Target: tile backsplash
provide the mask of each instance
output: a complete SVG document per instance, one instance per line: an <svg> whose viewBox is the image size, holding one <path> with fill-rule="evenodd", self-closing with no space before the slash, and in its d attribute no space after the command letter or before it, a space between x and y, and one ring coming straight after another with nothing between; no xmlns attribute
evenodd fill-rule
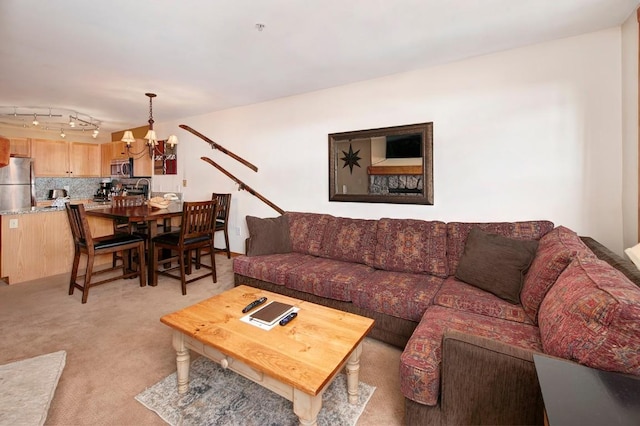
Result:
<svg viewBox="0 0 640 426"><path fill-rule="evenodd" d="M103 178L52 178L48 177L44 178L39 178L35 177L35 185L36 199L39 201L46 200L51 189L68 189L68 193L71 199L88 199L92 198L99 188Z"/></svg>

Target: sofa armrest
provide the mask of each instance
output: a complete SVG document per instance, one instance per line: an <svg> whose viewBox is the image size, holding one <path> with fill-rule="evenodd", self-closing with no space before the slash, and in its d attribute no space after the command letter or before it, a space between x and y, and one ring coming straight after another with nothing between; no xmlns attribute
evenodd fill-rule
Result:
<svg viewBox="0 0 640 426"><path fill-rule="evenodd" d="M442 354L441 403L442 414L446 424L543 424L544 406L533 359L534 352L492 340L454 331L447 331L443 338Z"/></svg>

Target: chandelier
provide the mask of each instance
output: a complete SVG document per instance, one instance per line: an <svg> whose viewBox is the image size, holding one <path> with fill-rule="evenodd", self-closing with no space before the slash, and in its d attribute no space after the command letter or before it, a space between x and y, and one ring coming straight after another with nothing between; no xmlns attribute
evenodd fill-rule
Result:
<svg viewBox="0 0 640 426"><path fill-rule="evenodd" d="M153 127L154 122L152 104L153 98L157 96L155 93L144 93L149 99L149 128L144 138L147 142L148 153L150 158L164 161L168 156L165 152L161 151L158 147L160 141L158 139ZM125 131L122 139L121 140L126 143L126 148L129 156L138 156L144 154L145 150L136 153L131 151L131 145L135 140L132 131ZM170 135L168 139L164 141L164 145L169 147L173 150L178 142L178 138L174 135Z"/></svg>
<svg viewBox="0 0 640 426"><path fill-rule="evenodd" d="M4 125L14 127L31 128L43 131L52 131L59 132L61 138L65 138L67 133L80 132L90 133L93 138L97 137L99 133L101 122L86 114L80 113L74 110L54 107L32 106L0 106L0 125Z"/></svg>

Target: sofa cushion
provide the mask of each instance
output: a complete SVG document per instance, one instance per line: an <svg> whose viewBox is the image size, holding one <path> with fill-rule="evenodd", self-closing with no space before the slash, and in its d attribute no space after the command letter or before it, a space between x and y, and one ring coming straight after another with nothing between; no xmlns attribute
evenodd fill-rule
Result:
<svg viewBox="0 0 640 426"><path fill-rule="evenodd" d="M559 225L540 239L536 255L525 277L520 299L524 309L531 320L536 324L540 305L546 294L562 272L578 253L591 254L591 252L574 231Z"/></svg>
<svg viewBox="0 0 640 426"><path fill-rule="evenodd" d="M511 345L530 350L538 351L542 350L538 328L532 325L523 324L451 309L439 306L433 306L428 308L419 324L409 340L400 358L400 370L401 390L404 396L416 402L432 406L437 405L440 387L440 376L442 356L442 343L445 332L449 330L458 331L476 336L488 338Z"/></svg>
<svg viewBox="0 0 640 426"><path fill-rule="evenodd" d="M444 282L436 294L434 300L434 304L441 306L506 320L527 324L532 324L532 323L522 306L510 303L490 293L452 277L448 277Z"/></svg>
<svg viewBox="0 0 640 426"><path fill-rule="evenodd" d="M365 280L360 280L351 284L351 300L354 305L363 308L412 321L419 322L425 311L431 304L434 296L443 282L442 278L424 274L417 274L393 272L377 270Z"/></svg>
<svg viewBox="0 0 640 426"><path fill-rule="evenodd" d="M280 285L285 285L285 275L288 270L299 266L314 259L313 256L293 252L291 253L277 254L251 257L247 256L239 256L233 258L233 269L234 273Z"/></svg>
<svg viewBox="0 0 640 426"><path fill-rule="evenodd" d="M354 219L338 217L331 217L328 221L324 234L320 256L343 261L365 264L371 266L373 265L373 258L376 241L377 220Z"/></svg>
<svg viewBox="0 0 640 426"><path fill-rule="evenodd" d="M467 237L472 228L478 228L483 231L500 235L511 238L529 240L538 240L544 235L553 229L554 225L549 221L542 220L540 221L504 222L476 223L470 222L451 222L447 223L447 260L450 275L455 275L459 261L463 253Z"/></svg>
<svg viewBox="0 0 640 426"><path fill-rule="evenodd" d="M473 228L468 235L464 251L455 274L456 278L480 288L514 304L520 304L520 294L525 274L535 255L538 243L534 240L519 240L485 232L477 228Z"/></svg>
<svg viewBox="0 0 640 426"><path fill-rule="evenodd" d="M289 235L289 224L286 216L282 216L271 218L260 218L252 216L245 216L250 237L247 252L247 256L252 256L282 253L288 253L292 251Z"/></svg>
<svg viewBox="0 0 640 426"><path fill-rule="evenodd" d="M374 268L396 272L425 273L444 278L448 275L446 257L446 223L437 221L426 221L410 219L393 219L383 218L378 221L376 240L376 245L374 259Z"/></svg>
<svg viewBox="0 0 640 426"><path fill-rule="evenodd" d="M290 239L293 251L295 252L317 256L321 253L322 241L326 226L331 215L311 213L285 212L289 223Z"/></svg>
<svg viewBox="0 0 640 426"><path fill-rule="evenodd" d="M538 318L542 341L545 352L552 355L572 360L597 369L640 375L640 289L632 283L621 273L607 263L593 257L578 255L562 273L548 292L540 307Z"/></svg>
<svg viewBox="0 0 640 426"><path fill-rule="evenodd" d="M317 257L314 257L311 261L306 262L299 267L293 268L286 272L285 282L285 286L289 288L327 298L343 301L351 301L350 286L356 282L367 282L374 269L365 265Z"/></svg>

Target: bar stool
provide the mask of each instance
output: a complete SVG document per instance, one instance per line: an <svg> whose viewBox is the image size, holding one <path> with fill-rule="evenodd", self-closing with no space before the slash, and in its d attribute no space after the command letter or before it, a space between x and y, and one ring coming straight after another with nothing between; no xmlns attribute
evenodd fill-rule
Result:
<svg viewBox="0 0 640 426"><path fill-rule="evenodd" d="M83 204L72 205L66 202L65 207L68 216L73 238L75 251L69 289L69 295L73 295L75 287L82 291L82 303L86 303L89 291L91 287L124 278L139 277L141 287L146 286L146 275L144 245L144 241L141 237L126 233L119 233L103 237L93 238L90 229ZM94 272L94 262L96 255L123 252L122 258L123 262L121 266L115 266ZM130 270L129 257L123 253L131 250L135 251L139 260L138 271ZM122 274L104 279L100 281L92 282L92 278L97 275L112 271L122 269ZM81 254L87 255L86 271L84 275L79 276L78 271ZM78 278L84 278L82 284L77 282Z"/></svg>
<svg viewBox="0 0 640 426"><path fill-rule="evenodd" d="M164 275L181 281L182 294L187 295L186 284L212 275L213 283L217 282L213 243L213 238L215 230L215 219L217 212L217 200L212 200L197 202L184 202L181 227L179 231L162 234L155 237L151 240L152 261L152 273L151 286L157 285L158 275ZM191 272L191 260L190 253L194 250L199 250L206 247L210 250L211 266L201 265L212 271L199 277L186 280L186 274ZM166 249L176 254L168 258L159 259L161 249ZM177 260L178 265L164 269L159 269L159 262L165 265ZM169 273L179 268L179 275Z"/></svg>

